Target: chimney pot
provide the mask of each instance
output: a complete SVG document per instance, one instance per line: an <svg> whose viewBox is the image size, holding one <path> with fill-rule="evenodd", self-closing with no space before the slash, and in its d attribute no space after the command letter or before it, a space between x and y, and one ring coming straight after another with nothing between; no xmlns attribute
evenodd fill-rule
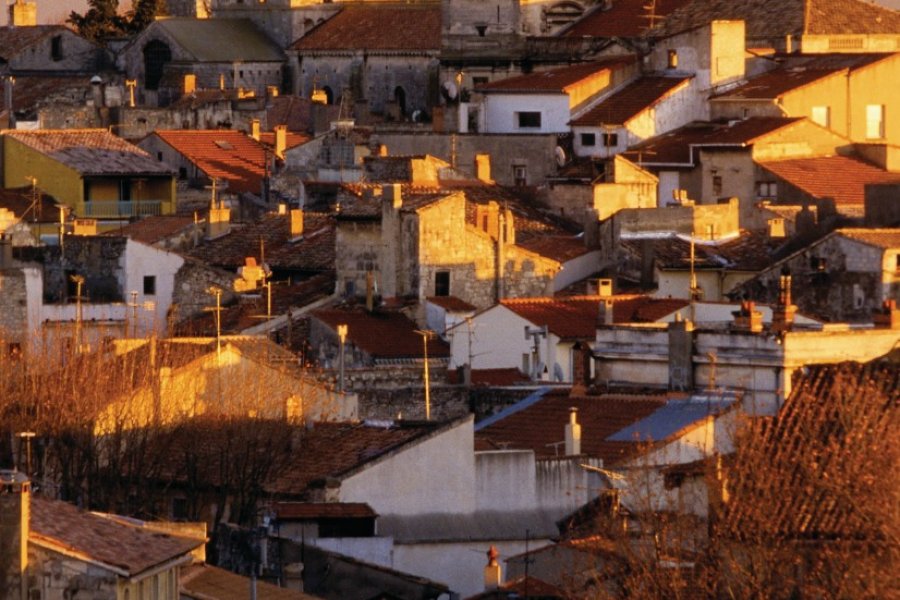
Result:
<svg viewBox="0 0 900 600"><path fill-rule="evenodd" d="M279 159L284 159L284 153L286 149L287 137L287 129L285 125L278 125L274 127L275 139L275 154Z"/></svg>
<svg viewBox="0 0 900 600"><path fill-rule="evenodd" d="M576 456L581 454L581 427L577 420L577 407L570 407L569 423L565 427L565 452L566 456Z"/></svg>
<svg viewBox="0 0 900 600"><path fill-rule="evenodd" d="M498 561L499 553L494 545L491 545L487 552L488 562L484 569L484 581L485 591L490 591L499 589L502 582L502 575L501 568Z"/></svg>
<svg viewBox="0 0 900 600"><path fill-rule="evenodd" d="M398 209L402 207L402 186L398 183L394 183L383 186L383 196L385 200L391 203L391 205L394 209Z"/></svg>
<svg viewBox="0 0 900 600"><path fill-rule="evenodd" d="M256 142L260 141L260 134L261 133L260 126L260 120L255 118L251 120L251 136Z"/></svg>
<svg viewBox="0 0 900 600"><path fill-rule="evenodd" d="M299 238L303 235L304 227L304 211L301 209L290 209L290 238L295 239Z"/></svg>

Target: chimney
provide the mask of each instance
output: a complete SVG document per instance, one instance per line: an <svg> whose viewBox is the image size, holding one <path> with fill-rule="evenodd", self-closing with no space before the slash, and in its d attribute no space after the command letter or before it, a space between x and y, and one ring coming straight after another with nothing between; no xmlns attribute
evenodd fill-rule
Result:
<svg viewBox="0 0 900 600"><path fill-rule="evenodd" d="M485 591L489 591L498 590L502 582L502 575L501 568L498 562L499 553L494 545L491 545L487 553L488 562L484 569L484 581Z"/></svg>
<svg viewBox="0 0 900 600"><path fill-rule="evenodd" d="M196 92L196 74L185 74L183 82L183 86L184 88L183 93L186 95Z"/></svg>
<svg viewBox="0 0 900 600"><path fill-rule="evenodd" d="M95 236L98 234L97 221L96 219L75 219L73 222L73 234L81 236Z"/></svg>
<svg viewBox="0 0 900 600"><path fill-rule="evenodd" d="M733 326L735 330L756 333L761 332L763 328L762 313L755 308L755 302L747 300L741 302L740 310L733 312L734 318Z"/></svg>
<svg viewBox="0 0 900 600"><path fill-rule="evenodd" d="M290 209L290 234L289 239L294 240L298 239L303 235L304 227L304 211L301 209Z"/></svg>
<svg viewBox="0 0 900 600"><path fill-rule="evenodd" d="M282 215L287 215L287 204L283 203L279 203L278 205L277 214Z"/></svg>
<svg viewBox="0 0 900 600"><path fill-rule="evenodd" d="M267 86L266 91L267 96L270 98L274 98L279 96L279 90L277 86Z"/></svg>
<svg viewBox="0 0 900 600"><path fill-rule="evenodd" d="M392 184L388 184L383 187L383 193L384 201L389 203L394 210L399 210L402 206L403 201L402 196L402 186L398 183L394 183Z"/></svg>
<svg viewBox="0 0 900 600"><path fill-rule="evenodd" d="M774 308L771 328L773 332L779 333L790 330L793 323L797 307L792 304L791 292L792 280L789 268L785 267L782 271L779 281L780 290L778 302Z"/></svg>
<svg viewBox="0 0 900 600"><path fill-rule="evenodd" d="M260 121L257 117L251 120L251 130L250 137L259 143L260 140Z"/></svg>
<svg viewBox="0 0 900 600"><path fill-rule="evenodd" d="M30 508L30 481L25 474L15 470L0 470L0 598L12 600L25 600L27 584L26 572L28 557L27 551L29 532Z"/></svg>
<svg viewBox="0 0 900 600"><path fill-rule="evenodd" d="M896 330L900 329L900 308L898 310L895 299L889 299L884 301L881 310L873 312L873 323L876 328L884 328Z"/></svg>
<svg viewBox="0 0 900 600"><path fill-rule="evenodd" d="M16 0L15 4L9 6L9 15L8 22L11 27L22 26L37 26L37 7L35 2L31 2L24 0Z"/></svg>
<svg viewBox="0 0 900 600"><path fill-rule="evenodd" d="M772 218L767 221L768 231L769 238L782 238L786 237L785 219L781 218Z"/></svg>
<svg viewBox="0 0 900 600"><path fill-rule="evenodd" d="M491 176L491 158L489 154L484 153L480 154L476 154L474 158L475 164L475 171L476 177L479 181L487 183L493 183Z"/></svg>
<svg viewBox="0 0 900 600"><path fill-rule="evenodd" d="M614 313L614 304L611 298L607 297L599 302L598 324L601 325L611 325L615 322Z"/></svg>
<svg viewBox="0 0 900 600"><path fill-rule="evenodd" d="M230 209L225 207L221 203L218 207L212 206L209 211L207 219L207 239L215 239L229 233L230 229Z"/></svg>
<svg viewBox="0 0 900 600"><path fill-rule="evenodd" d="M570 407L569 423L565 427L565 456L576 456L581 454L581 427L577 420L577 407Z"/></svg>
<svg viewBox="0 0 900 600"><path fill-rule="evenodd" d="M284 153L286 149L287 141L287 130L286 125L277 125L274 127L275 141L275 154L279 159L284 159Z"/></svg>
<svg viewBox="0 0 900 600"><path fill-rule="evenodd" d="M96 75L90 79L91 87L91 96L94 108L102 108L104 105L104 100L103 81L101 77Z"/></svg>
<svg viewBox="0 0 900 600"><path fill-rule="evenodd" d="M613 280L610 278L601 278L597 280L597 295L604 298L613 296Z"/></svg>

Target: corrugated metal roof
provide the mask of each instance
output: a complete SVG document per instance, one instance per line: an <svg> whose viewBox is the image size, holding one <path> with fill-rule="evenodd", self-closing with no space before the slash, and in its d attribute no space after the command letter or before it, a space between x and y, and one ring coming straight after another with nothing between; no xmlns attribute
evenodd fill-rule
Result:
<svg viewBox="0 0 900 600"><path fill-rule="evenodd" d="M281 62L285 60L285 56L280 47L270 39L248 19L213 19L167 18L156 21L156 25L162 29L187 52L200 62Z"/></svg>
<svg viewBox="0 0 900 600"><path fill-rule="evenodd" d="M679 399L671 400L648 416L607 437L607 441L622 442L644 442L668 440L680 432L709 417L721 414L727 410L736 402L736 398L732 393L722 392L723 393L696 394L685 400Z"/></svg>

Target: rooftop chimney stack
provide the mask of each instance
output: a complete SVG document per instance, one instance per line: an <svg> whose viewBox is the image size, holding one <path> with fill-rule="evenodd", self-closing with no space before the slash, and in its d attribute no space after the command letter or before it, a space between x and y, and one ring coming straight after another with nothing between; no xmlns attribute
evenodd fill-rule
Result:
<svg viewBox="0 0 900 600"><path fill-rule="evenodd" d="M303 235L304 229L304 211L301 209L290 209L290 234L289 239L293 240L298 239Z"/></svg>
<svg viewBox="0 0 900 600"><path fill-rule="evenodd" d="M565 456L577 456L581 454L581 427L577 420L577 407L570 407L569 423L565 427Z"/></svg>
<svg viewBox="0 0 900 600"><path fill-rule="evenodd" d="M37 8L36 3L25 0L17 0L14 4L9 6L9 15L8 22L11 27L24 26L37 26Z"/></svg>
<svg viewBox="0 0 900 600"><path fill-rule="evenodd" d="M489 154L481 153L483 154L476 154L474 158L475 162L475 166L476 178L480 181L486 183L493 183L491 176L491 158Z"/></svg>
<svg viewBox="0 0 900 600"><path fill-rule="evenodd" d="M485 591L489 591L498 590L502 582L502 575L501 568L498 562L499 553L495 546L491 545L487 552L488 562L484 569L484 581Z"/></svg>
<svg viewBox="0 0 900 600"><path fill-rule="evenodd" d="M287 144L287 129L286 125L278 125L274 127L275 141L275 154L279 159L283 159Z"/></svg>
<svg viewBox="0 0 900 600"><path fill-rule="evenodd" d="M28 557L27 550L29 531L30 507L30 481L26 475L16 470L0 470L0 598L11 600L25 600L27 584L26 570Z"/></svg>
<svg viewBox="0 0 900 600"><path fill-rule="evenodd" d="M772 329L773 332L780 333L790 330L792 326L797 308L792 302L791 294L792 278L789 270L786 267L782 272L779 281L780 291L777 305L773 308Z"/></svg>
<svg viewBox="0 0 900 600"><path fill-rule="evenodd" d="M258 142L260 141L261 134L260 125L260 120L256 118L251 120L251 132L250 134L251 138Z"/></svg>
<svg viewBox="0 0 900 600"><path fill-rule="evenodd" d="M402 196L402 186L398 183L394 183L383 186L383 196L385 201L390 203L390 206L395 210L399 210L402 206L403 201Z"/></svg>
<svg viewBox="0 0 900 600"><path fill-rule="evenodd" d="M598 321L598 325L611 325L615 322L614 315L614 304L611 298L607 297L602 299L599 304Z"/></svg>
<svg viewBox="0 0 900 600"><path fill-rule="evenodd" d="M900 329L900 312L894 299L889 299L884 301L880 311L875 311L873 315L873 323L876 328Z"/></svg>
<svg viewBox="0 0 900 600"><path fill-rule="evenodd" d="M762 313L757 310L753 301L746 300L741 302L740 309L732 313L734 317L734 330L756 333L761 332L763 328Z"/></svg>
<svg viewBox="0 0 900 600"><path fill-rule="evenodd" d="M230 209L221 204L211 206L207 220L207 239L215 239L229 233L230 229Z"/></svg>

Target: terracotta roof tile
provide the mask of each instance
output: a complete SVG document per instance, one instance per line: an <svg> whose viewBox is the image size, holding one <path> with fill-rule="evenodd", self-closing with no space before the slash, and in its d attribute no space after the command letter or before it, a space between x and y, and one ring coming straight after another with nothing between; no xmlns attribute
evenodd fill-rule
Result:
<svg viewBox="0 0 900 600"><path fill-rule="evenodd" d="M721 94L713 96L712 100L774 100L786 93L823 79L834 76L842 72L841 68L826 69L785 68L768 72L752 79L746 83Z"/></svg>
<svg viewBox="0 0 900 600"><path fill-rule="evenodd" d="M585 246L583 238L575 236L549 235L535 236L518 243L520 247L540 255L563 263L588 253L592 251Z"/></svg>
<svg viewBox="0 0 900 600"><path fill-rule="evenodd" d="M900 248L900 228L884 228L872 229L852 228L838 229L836 234L877 247L885 249L891 249Z"/></svg>
<svg viewBox="0 0 900 600"><path fill-rule="evenodd" d="M484 92L565 93L567 88L604 71L611 70L634 63L637 57L630 55L591 62L578 64L494 81L477 87L475 91Z"/></svg>
<svg viewBox="0 0 900 600"><path fill-rule="evenodd" d="M538 458L551 458L558 455L555 446L564 440L564 428L569 421L570 407L577 408L578 421L582 428L582 439L581 448L583 454L612 462L632 449L633 442L610 442L606 438L627 426L651 414L666 403L665 396L610 394L598 396L570 395L569 389L556 389L547 393L536 402L485 427L477 429L476 438L483 438L508 449L532 449ZM564 454L560 448L559 455Z"/></svg>
<svg viewBox="0 0 900 600"><path fill-rule="evenodd" d="M312 113L312 103L310 99L293 95L280 95L268 99L266 107L266 122L270 127L274 125L285 125L289 132L312 132L313 128ZM336 121L341 107L334 105L320 107L331 115L327 122Z"/></svg>
<svg viewBox="0 0 900 600"><path fill-rule="evenodd" d="M865 184L888 183L900 183L900 174L892 173L859 159L843 156L830 156L809 158L758 162L759 166L804 192L817 199L832 198L836 204L865 204Z"/></svg>
<svg viewBox="0 0 900 600"><path fill-rule="evenodd" d="M138 575L149 569L181 557L204 544L204 540L184 538L161 533L99 515L82 511L68 503L50 500L39 496L32 496L30 542L70 551L123 571L130 576Z"/></svg>
<svg viewBox="0 0 900 600"><path fill-rule="evenodd" d="M367 504L363 503L325 502L275 502L272 507L278 520L309 520L327 518L331 519L358 518L374 518L379 515Z"/></svg>
<svg viewBox="0 0 900 600"><path fill-rule="evenodd" d="M738 3L728 0L693 0L670 14L657 29L650 33L653 37L665 37L709 24L712 20L745 20L747 40L753 44L755 40L784 39L787 35L818 34L828 35L841 34L896 34L900 29L900 13L885 7L859 0L746 0Z"/></svg>
<svg viewBox="0 0 900 600"><path fill-rule="evenodd" d="M554 297L507 299L500 301L503 306L538 326L547 326L550 332L565 340L593 340L596 335L596 329L601 303L606 298L599 296L571 296L569 297ZM612 296L614 321L619 323L638 322L653 322L686 306L689 302L679 299L661 299L644 296Z"/></svg>
<svg viewBox="0 0 900 600"><path fill-rule="evenodd" d="M250 580L246 577L206 564L195 564L182 569L180 573L180 598L188 600L247 600ZM318 597L257 580L255 590L255 597L259 600L316 600Z"/></svg>
<svg viewBox="0 0 900 600"><path fill-rule="evenodd" d="M310 140L309 136L304 134L288 131L285 137L285 149L288 150L304 144ZM260 135L260 142L272 150L275 146L275 132L262 132Z"/></svg>
<svg viewBox="0 0 900 600"><path fill-rule="evenodd" d="M190 216L147 216L108 233L108 235L124 236L136 241L152 245L160 242L168 238L181 233L193 227L194 219Z"/></svg>
<svg viewBox="0 0 900 600"><path fill-rule="evenodd" d="M73 169L83 175L105 175L116 174L139 175L172 175L172 170L152 157L147 152L104 129L75 129L71 130L37 130L33 131L13 130L3 130L3 134Z"/></svg>
<svg viewBox="0 0 900 600"><path fill-rule="evenodd" d="M318 26L292 45L292 49L302 52L311 51L354 50L379 51L438 51L441 46L441 8L439 4L424 3L419 5L411 4L401 5L397 4L375 5L363 4L346 6L336 15Z"/></svg>
<svg viewBox="0 0 900 600"><path fill-rule="evenodd" d="M241 132L232 130L158 130L153 133L192 162L209 177L226 181L230 191L260 194L265 171L266 154L261 144Z"/></svg>
<svg viewBox="0 0 900 600"><path fill-rule="evenodd" d="M334 219L328 215L306 211L304 218L304 232L300 239L291 242L289 219L288 215L268 214L258 221L244 226L233 226L229 234L205 242L188 253L193 257L213 265L232 270L244 266L246 257L260 258L260 242L264 243L265 261L274 270L317 272L334 270Z"/></svg>
<svg viewBox="0 0 900 600"><path fill-rule="evenodd" d="M774 250L784 242L776 238L770 238L764 231L741 231L739 235L712 243L704 242L695 242L695 269L724 269L757 271L767 268L773 261ZM655 238L650 241L656 263L660 268L681 270L690 269L690 239L681 236L673 235L665 238ZM622 241L622 246L635 257L641 256L646 240L626 240Z"/></svg>
<svg viewBox="0 0 900 600"><path fill-rule="evenodd" d="M572 121L572 125L582 126L623 125L643 111L652 107L672 93L684 83L692 78L686 77L643 76L605 99L579 118Z"/></svg>
<svg viewBox="0 0 900 600"><path fill-rule="evenodd" d="M740 146L751 145L758 139L775 131L801 121L801 118L769 117L752 117L735 123L719 122L693 122L676 130L654 137L632 147L624 153L629 157L641 156L641 164L692 164L692 147L700 145L707 146Z"/></svg>
<svg viewBox="0 0 900 600"><path fill-rule="evenodd" d="M645 33L651 24L647 9L647 4L645 0L612 0L607 10L607 3L603 3L592 10L562 33L566 37L580 37L584 36L603 37L639 37ZM664 17L687 3L690 0L656 0L653 14L657 17Z"/></svg>
<svg viewBox="0 0 900 600"><path fill-rule="evenodd" d="M348 328L348 340L353 344L376 359L423 358L424 349L422 336L415 331L419 328L415 323L399 312L387 311L378 311L371 313L361 309L329 309L313 311L312 315L334 329L340 324L346 324ZM428 357L449 357L449 345L439 338L434 337L427 342Z"/></svg>

